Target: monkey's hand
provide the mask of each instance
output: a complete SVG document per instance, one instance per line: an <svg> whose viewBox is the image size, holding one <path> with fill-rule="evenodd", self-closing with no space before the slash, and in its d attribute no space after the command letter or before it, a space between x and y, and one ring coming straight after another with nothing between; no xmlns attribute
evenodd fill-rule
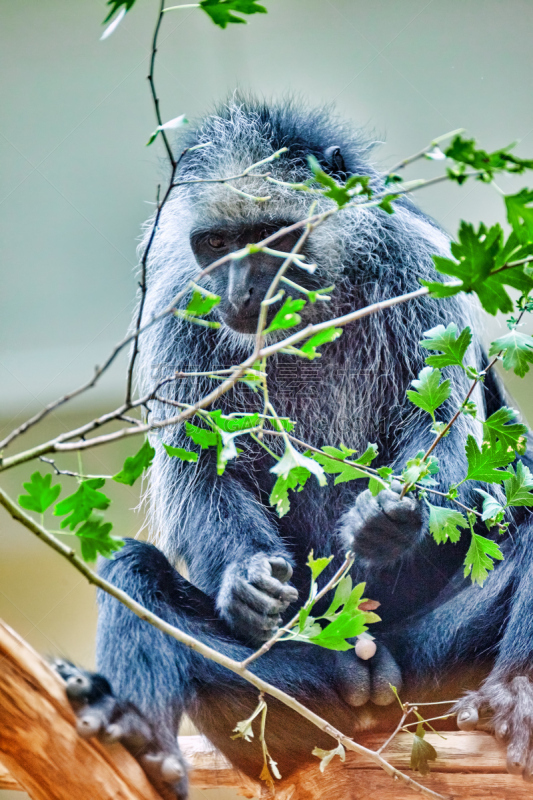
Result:
<svg viewBox="0 0 533 800"><path fill-rule="evenodd" d="M424 521L420 503L414 498L409 496L401 499L399 491L392 490L400 487L397 481L391 490L383 490L374 498L368 489L357 496L355 504L341 519L340 534L345 550L351 549L359 558L367 563L382 566L393 563L414 547L422 538L424 531Z"/></svg>
<svg viewBox="0 0 533 800"><path fill-rule="evenodd" d="M489 677L478 691L470 692L456 704L453 710L457 712L457 725L461 730L470 731L478 728L492 731L496 737L507 745L507 768L509 773L520 775L527 781L533 781L533 684L527 676L519 676L506 680Z"/></svg>
<svg viewBox="0 0 533 800"><path fill-rule="evenodd" d="M281 623L281 616L288 606L298 598L298 592L294 587L287 585L292 575L292 567L286 559L280 556L268 556L263 553L257 553L244 562L232 562L226 567L217 601L217 607L221 616L236 634L250 644L259 644L269 639L275 632Z"/></svg>
<svg viewBox="0 0 533 800"><path fill-rule="evenodd" d="M78 734L84 738L96 737L104 743L108 744L119 741L138 760L149 779L165 800L188 800L186 765L177 743L177 738L171 743L164 743L159 740L156 730L134 704L128 701L122 702L115 698L109 683L102 675L85 671L64 660L57 660L51 664L54 669L66 683L66 693L76 715Z"/></svg>
<svg viewBox="0 0 533 800"><path fill-rule="evenodd" d="M402 679L400 669L389 650L381 642L376 641L377 648L375 654L370 658L363 660L352 650L336 653L336 688L343 700L351 706L358 707L370 701L378 706L387 706L396 700L396 696L391 688L392 685L400 692L402 685Z"/></svg>

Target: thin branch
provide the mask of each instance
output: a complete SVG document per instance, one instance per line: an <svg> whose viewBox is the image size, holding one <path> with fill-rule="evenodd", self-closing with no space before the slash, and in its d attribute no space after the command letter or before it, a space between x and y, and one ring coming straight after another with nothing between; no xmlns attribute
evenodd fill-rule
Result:
<svg viewBox="0 0 533 800"><path fill-rule="evenodd" d="M405 722L408 717L416 708L416 706L409 706L409 704L403 704L402 707L404 710L401 718L395 729L382 745L378 748L377 753L381 754L388 746L394 739L401 730Z"/></svg>
<svg viewBox="0 0 533 800"><path fill-rule="evenodd" d="M83 480L102 478L106 479L110 479L113 477L110 475L87 475L76 472L69 470L63 470L57 467L56 463L53 459L49 459L43 456L44 457L40 457L40 461L51 465L56 475L63 475Z"/></svg>
<svg viewBox="0 0 533 800"><path fill-rule="evenodd" d="M447 139L451 138L464 132L465 128L460 128L442 135L432 140L429 145L428 145L420 151L411 156L404 159L395 165L388 171L388 175L392 175L400 170L424 157L442 142Z"/></svg>
<svg viewBox="0 0 533 800"><path fill-rule="evenodd" d="M350 750L368 758L383 769L385 773L432 800L447 800L444 796L428 789L394 767L378 753L355 742L294 698L243 667L241 663L219 652L170 624L145 608L126 593L101 577L87 566L72 549L62 543L15 504L13 500L0 488L0 503L10 515L66 559L92 584L103 590L120 602L140 618L206 658L233 672L254 686L260 691L278 700Z"/></svg>
<svg viewBox="0 0 533 800"><path fill-rule="evenodd" d="M161 0L159 12L153 36L152 43L149 73L147 77L150 87L154 109L160 132L162 136L169 160L174 172L177 166L168 138L164 129L162 128L163 122L160 111L159 100L156 89L154 79L155 57L156 59L159 32L165 11L165 0Z"/></svg>
<svg viewBox="0 0 533 800"><path fill-rule="evenodd" d="M180 423L193 416L197 411L210 405L233 387L236 383L257 360L263 357L269 357L286 347L308 338L314 334L332 327L341 327L370 315L413 299L427 295L429 291L425 286L412 292L382 301L321 323L311 324L281 341L265 347L258 352L253 353L233 371L232 375L207 395L190 407L174 417L145 424L140 424L134 428L124 429L92 439L71 443L67 441L88 431L89 427L96 427L96 423L91 423L83 428L63 434L47 442L13 456L4 459L0 464L0 472L52 452L69 452L87 449L116 441L129 436L145 433ZM117 411L100 418L98 425L116 418ZM136 401L136 405L142 405L144 401ZM121 414L128 408L121 406Z"/></svg>
<svg viewBox="0 0 533 800"><path fill-rule="evenodd" d="M271 648L285 633L289 633L290 631L298 621L300 613L300 609L287 624L281 628L255 652L241 662L242 669L244 669L271 649ZM342 565L333 576L317 594L313 599L313 605L317 603L326 593L336 586L347 570L349 570L354 562L354 555L349 550Z"/></svg>

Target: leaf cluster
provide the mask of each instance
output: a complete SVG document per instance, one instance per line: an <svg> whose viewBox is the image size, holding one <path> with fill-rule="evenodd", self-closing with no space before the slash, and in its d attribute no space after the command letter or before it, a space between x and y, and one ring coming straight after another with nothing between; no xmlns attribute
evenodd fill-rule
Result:
<svg viewBox="0 0 533 800"><path fill-rule="evenodd" d="M363 597L366 584L360 583L353 587L351 576L345 575L337 584L334 595L328 608L317 617L311 615L318 590L317 579L329 565L333 556L315 559L312 550L307 563L311 571L312 580L309 598L300 611L294 632L289 634L288 638L303 641L333 650L341 651L353 649L354 645L350 640L365 632L368 624L380 621L379 616L370 610L364 610L363 605L378 606Z"/></svg>
<svg viewBox="0 0 533 800"><path fill-rule="evenodd" d="M421 283L427 287L434 297L448 297L461 292L477 294L484 309L493 316L499 311L509 314L514 308L513 301L504 287L508 286L527 294L533 287L533 277L524 264L511 265L515 262L533 253L533 241L526 243L520 240L514 229L506 241L501 226L496 224L488 228L481 222L477 231L472 224L461 221L457 241L451 243L451 252L455 260L441 256L433 256L436 268L441 273L457 279L454 283L443 284L438 282L422 280ZM520 235L524 234L524 226L519 225Z"/></svg>
<svg viewBox="0 0 533 800"><path fill-rule="evenodd" d="M103 521L101 516L95 510L106 510L110 503L109 498L99 490L104 486L105 481L102 477L81 481L76 491L56 504L53 511L54 515L65 517L60 524L61 529L69 528L80 540L82 557L89 562L95 561L98 554L108 558L123 546L123 540L111 536L112 523ZM29 482L22 484L27 493L19 496L19 504L24 508L42 514L57 500L62 488L59 483L52 486L52 476L34 472Z"/></svg>
<svg viewBox="0 0 533 800"><path fill-rule="evenodd" d="M514 145L513 144L490 153L477 147L475 139L467 139L459 135L454 138L449 146L444 152L446 157L456 162L456 167L448 170L449 177L461 184L467 179L466 170L467 166L482 173L480 179L486 181L491 181L496 173L506 172L512 174L521 173L533 168L533 160L523 159L513 155L510 151Z"/></svg>

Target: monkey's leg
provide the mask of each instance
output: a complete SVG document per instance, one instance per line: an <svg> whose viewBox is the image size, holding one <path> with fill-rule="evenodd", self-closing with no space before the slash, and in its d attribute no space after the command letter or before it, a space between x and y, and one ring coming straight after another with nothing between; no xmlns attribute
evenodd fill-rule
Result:
<svg viewBox="0 0 533 800"><path fill-rule="evenodd" d="M533 553L530 538L531 528L523 524L512 534L516 545L506 553L506 558L489 576L483 587L470 586L428 614L408 622L394 644L388 640L407 680L423 686L422 675L431 676L436 683L445 684L477 662L487 667L488 675L478 689L468 692L455 706L458 726L464 730L472 730L479 726L490 729L507 744L507 765L510 772L523 775L525 780L533 780L533 618L531 612L533 605Z"/></svg>
<svg viewBox="0 0 533 800"><path fill-rule="evenodd" d="M240 768L255 778L260 774L263 761L257 726L253 742L231 739L237 722L250 716L258 702L258 691L237 675L213 663L141 620L125 607L105 593L100 593L100 614L98 638L98 669L109 682L118 701L134 703L158 738L151 750L176 755L176 737L181 714L185 709L202 732ZM182 578L155 547L136 541L128 541L116 558L103 564L102 575L164 619L235 659L243 660L252 650L235 640L226 624L217 616L213 601ZM288 642L279 644L252 665L252 671L298 699L348 733L353 733L362 728L357 711L342 700L337 688L337 665L335 654L315 646ZM279 702L267 697L268 709L266 737L270 753L284 774L306 759L312 760L311 752L316 745L328 749L336 745L333 740ZM371 723L372 712L365 713L365 728Z"/></svg>

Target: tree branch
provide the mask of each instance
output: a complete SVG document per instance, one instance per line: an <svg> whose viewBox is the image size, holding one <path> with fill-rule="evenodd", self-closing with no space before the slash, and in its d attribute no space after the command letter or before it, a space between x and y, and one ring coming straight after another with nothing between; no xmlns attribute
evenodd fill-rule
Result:
<svg viewBox="0 0 533 800"><path fill-rule="evenodd" d="M0 487L0 503L10 515L66 559L92 584L103 590L120 602L140 618L206 658L233 672L262 692L276 699L340 743L347 749L365 756L378 766L387 774L428 798L435 800L445 800L441 794L428 789L394 767L379 754L355 742L293 697L254 674L239 662L219 652L170 624L145 608L126 593L104 579L88 567L76 554L73 550L61 542L16 505L12 499Z"/></svg>

